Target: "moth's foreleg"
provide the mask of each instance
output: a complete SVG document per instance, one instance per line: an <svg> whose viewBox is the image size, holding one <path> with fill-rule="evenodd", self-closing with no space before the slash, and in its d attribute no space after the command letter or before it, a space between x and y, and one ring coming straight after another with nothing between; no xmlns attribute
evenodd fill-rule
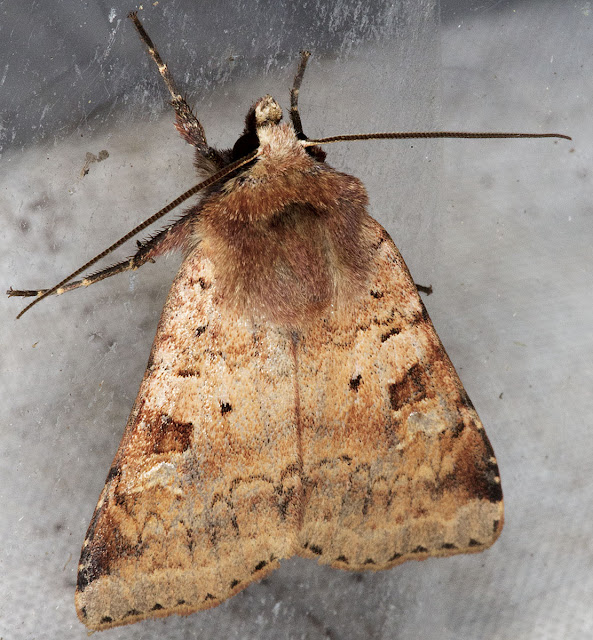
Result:
<svg viewBox="0 0 593 640"><path fill-rule="evenodd" d="M145 44L151 57L157 66L160 74L171 96L171 104L176 114L176 121L175 126L183 138L190 144L197 148L199 154L213 161L222 166L218 152L209 146L207 142L204 129L184 98L176 88L175 83L167 65L162 60L155 46L145 30L138 17L136 12L131 12L128 17L132 20L140 37Z"/></svg>
<svg viewBox="0 0 593 640"><path fill-rule="evenodd" d="M183 247L186 241L189 230L190 219L186 216L144 241L138 243L138 248L135 254L128 259L86 276L81 279L67 283L55 290L51 294L59 295L81 287L86 287L112 276L126 271L138 269L147 262L154 262L155 258L168 252ZM8 297L38 297L46 293L50 289L26 290L18 290L10 288L7 292Z"/></svg>
<svg viewBox="0 0 593 640"><path fill-rule="evenodd" d="M135 260L136 255L131 258L89 275L80 280L77 280L66 284L53 291L51 295L60 295L69 291L82 287L87 287L111 276L128 270L137 269L140 265ZM17 290L10 288L7 292L8 297L38 297L49 291L49 289L29 290Z"/></svg>

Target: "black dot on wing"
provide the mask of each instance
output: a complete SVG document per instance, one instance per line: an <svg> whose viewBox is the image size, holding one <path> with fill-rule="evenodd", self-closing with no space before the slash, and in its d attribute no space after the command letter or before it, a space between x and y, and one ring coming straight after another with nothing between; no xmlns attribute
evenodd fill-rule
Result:
<svg viewBox="0 0 593 640"><path fill-rule="evenodd" d="M358 389L362 380L362 376L360 374L355 377L351 379L349 383L350 389L354 391L358 391Z"/></svg>

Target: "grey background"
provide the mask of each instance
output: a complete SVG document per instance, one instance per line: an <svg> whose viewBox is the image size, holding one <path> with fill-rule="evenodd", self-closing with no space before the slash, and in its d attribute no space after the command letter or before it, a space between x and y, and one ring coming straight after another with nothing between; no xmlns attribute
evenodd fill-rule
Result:
<svg viewBox="0 0 593 640"><path fill-rule="evenodd" d="M591 182L592 2L443 2L440 12L432 1L370 2L199 2L163 0L145 5L140 17L202 121L212 144L230 146L241 130L244 113L256 98L270 91L285 105L300 47L308 46L315 52L300 95L304 127L310 136L362 131L433 129L558 131L574 135L574 142L532 141L371 142L328 146L328 162L363 179L369 191L372 212L390 232L418 283L433 284L434 294L425 299L431 317L485 425L499 460L506 503L506 526L498 543L484 554L412 563L378 574L347 574L298 559L285 561L280 570L215 609L185 618L172 617L105 632L105 638L264 638L585 639L593 636L593 560L591 412L593 343ZM175 133L162 86L125 14L134 7L127 3L19 2L0 2L0 202L3 224L1 266L3 288L50 286L194 183L191 149ZM0 638L85 638L86 632L74 613L73 594L80 546L141 379L160 312L180 258L174 255L142 270L42 303L15 322L22 300L2 299L0 458ZM110 156L82 175L86 154L104 149Z"/></svg>

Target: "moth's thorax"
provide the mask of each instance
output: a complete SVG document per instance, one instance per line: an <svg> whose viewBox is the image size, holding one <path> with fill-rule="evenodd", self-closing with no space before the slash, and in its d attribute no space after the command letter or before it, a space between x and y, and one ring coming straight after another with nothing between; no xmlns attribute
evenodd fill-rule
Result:
<svg viewBox="0 0 593 640"><path fill-rule="evenodd" d="M213 262L216 288L222 304L233 308L243 315L297 328L318 318L333 308L347 307L365 288L369 272L370 238L366 209L367 195L361 182L352 176L340 173L309 156L289 124L269 124L258 128L261 155L241 174L227 181L221 190L205 199L194 228L203 252Z"/></svg>

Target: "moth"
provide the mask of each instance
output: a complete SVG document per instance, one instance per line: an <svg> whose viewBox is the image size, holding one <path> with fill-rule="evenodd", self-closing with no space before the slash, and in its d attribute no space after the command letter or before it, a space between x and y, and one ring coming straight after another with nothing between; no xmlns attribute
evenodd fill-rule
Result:
<svg viewBox="0 0 593 640"><path fill-rule="evenodd" d="M341 140L418 137L565 137L559 134L491 134L448 132L368 134L310 140L304 133L298 109L299 91L309 53L303 52L291 93L290 123L283 123L280 105L269 95L258 100L247 113L244 132L231 150L219 150L208 145L203 127L176 88L171 75L134 12L129 15L168 87L179 133L196 149L195 164L202 181L50 290L9 290L11 296L36 296L21 314L40 300L136 268L172 249L182 249L185 256L164 308L141 387L87 532L80 559L76 600L77 616L90 629L104 629L156 616L190 613L215 606L276 569L280 560L297 554L337 568L357 571L388 569L409 560L482 551L494 543L503 528L503 497L496 459L484 428L437 335L403 259L386 231L366 213L367 194L360 180L329 167L320 145ZM78 280L72 279L193 194L200 192L203 198L174 223L142 243L131 258Z"/></svg>

